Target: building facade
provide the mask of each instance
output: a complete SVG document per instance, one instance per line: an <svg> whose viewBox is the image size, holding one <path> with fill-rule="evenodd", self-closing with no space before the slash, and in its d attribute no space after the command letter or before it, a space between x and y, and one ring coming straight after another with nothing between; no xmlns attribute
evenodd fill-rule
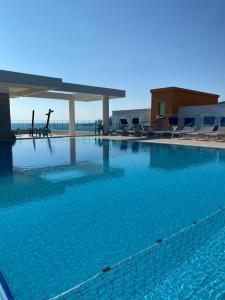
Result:
<svg viewBox="0 0 225 300"><path fill-rule="evenodd" d="M176 87L167 87L165 88L151 89L151 108L144 109L122 110L112 112L111 122L114 128L118 128L120 125L120 120L125 119L129 125L131 125L138 120L139 124L150 125L154 129L162 130L171 129L171 125L169 121L170 117L176 117L180 126L184 125L186 118L193 119L195 120L195 126L201 126L205 116L211 116L215 117L215 125L219 125L221 117L225 117L225 102L218 102L219 96L218 94L209 93Z"/></svg>
<svg viewBox="0 0 225 300"><path fill-rule="evenodd" d="M167 87L165 88L153 89L149 92L151 92L151 127L154 129L168 129L168 117L173 116L177 116L180 111L181 113L181 107L185 107L188 106L193 108L188 109L194 113L196 106L200 107L209 105L209 106L218 104L219 95L203 92L175 87Z"/></svg>
<svg viewBox="0 0 225 300"><path fill-rule="evenodd" d="M119 120L124 119L125 119L129 125L131 125L135 123L138 123L144 125L150 125L151 113L150 107L146 109L139 109L127 110L123 110L113 111L112 114L111 121L113 128L119 128L121 121Z"/></svg>
<svg viewBox="0 0 225 300"><path fill-rule="evenodd" d="M197 127L202 125L202 121L205 116L211 116L215 117L215 125L219 125L220 123L221 117L225 117L225 103L223 102L213 105L208 105L190 106L186 106L180 107L178 113L180 120L184 119L186 117L195 118L195 126Z"/></svg>

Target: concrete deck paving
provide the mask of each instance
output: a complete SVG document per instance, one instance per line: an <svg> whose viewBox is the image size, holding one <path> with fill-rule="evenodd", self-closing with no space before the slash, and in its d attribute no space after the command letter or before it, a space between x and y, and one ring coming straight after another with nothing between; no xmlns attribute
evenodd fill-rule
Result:
<svg viewBox="0 0 225 300"><path fill-rule="evenodd" d="M139 142L152 143L156 143L174 145L195 146L205 147L220 148L225 148L225 141L212 139L206 140L189 139L175 138L170 138L140 137L129 136L113 135L95 135L94 132L84 131L77 131L75 136L77 137L94 136L99 138L122 141L123 140L131 140ZM60 133L54 132L53 131L52 136L48 136L53 138L60 137L69 137L71 136L67 133ZM25 134L17 136L17 139L25 139L40 138L44 138L42 137L37 136L32 137L28 134Z"/></svg>

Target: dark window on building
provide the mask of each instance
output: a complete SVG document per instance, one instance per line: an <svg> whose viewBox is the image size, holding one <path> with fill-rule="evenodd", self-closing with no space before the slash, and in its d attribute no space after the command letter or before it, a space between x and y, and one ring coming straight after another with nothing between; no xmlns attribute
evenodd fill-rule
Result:
<svg viewBox="0 0 225 300"><path fill-rule="evenodd" d="M127 125L128 123L127 119L120 119L120 123L123 125Z"/></svg>
<svg viewBox="0 0 225 300"><path fill-rule="evenodd" d="M132 118L132 124L137 125L139 124L139 118Z"/></svg>

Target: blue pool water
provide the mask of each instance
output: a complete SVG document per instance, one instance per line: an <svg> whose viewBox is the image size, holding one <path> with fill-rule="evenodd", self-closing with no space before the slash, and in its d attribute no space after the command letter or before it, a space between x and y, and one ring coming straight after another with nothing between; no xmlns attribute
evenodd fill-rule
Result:
<svg viewBox="0 0 225 300"><path fill-rule="evenodd" d="M158 284L152 292L145 297L145 300L169 300L167 299L176 300L225 300L225 274L224 270L225 266L225 257L224 253L225 249L225 227L215 234L205 243L201 246L189 257L176 268L170 272L166 278Z"/></svg>
<svg viewBox="0 0 225 300"><path fill-rule="evenodd" d="M0 268L8 283L16 300L36 300L42 298L47 299L75 285L100 271L104 265L111 265L148 246L157 239L162 238L190 224L193 220L197 220L206 216L225 203L225 150L194 147L185 147L122 141L104 141L99 138L86 138L66 139L65 138L17 141L13 146L5 143L0 146Z"/></svg>

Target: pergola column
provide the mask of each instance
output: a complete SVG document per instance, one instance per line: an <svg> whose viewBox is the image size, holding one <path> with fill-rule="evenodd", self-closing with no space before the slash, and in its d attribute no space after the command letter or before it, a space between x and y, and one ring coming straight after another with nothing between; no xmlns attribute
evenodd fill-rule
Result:
<svg viewBox="0 0 225 300"><path fill-rule="evenodd" d="M76 139L74 138L70 138L70 163L71 165L75 165L76 163Z"/></svg>
<svg viewBox="0 0 225 300"><path fill-rule="evenodd" d="M103 174L106 175L109 173L109 142L108 140L104 140L103 143L102 147L103 149Z"/></svg>
<svg viewBox="0 0 225 300"><path fill-rule="evenodd" d="M73 100L69 100L69 135L74 136L76 134L75 123L75 101Z"/></svg>
<svg viewBox="0 0 225 300"><path fill-rule="evenodd" d="M13 166L12 149L12 141L6 141L8 142L4 142L4 147L0 146L0 166L1 164L0 171L0 176L7 175L13 175ZM13 179L12 176L11 179Z"/></svg>
<svg viewBox="0 0 225 300"><path fill-rule="evenodd" d="M9 94L7 93L0 93L0 140L9 140L12 138L11 131L11 125L10 108L10 101Z"/></svg>
<svg viewBox="0 0 225 300"><path fill-rule="evenodd" d="M107 96L103 96L102 100L103 116L103 120L104 134L108 134L109 130L109 97Z"/></svg>

